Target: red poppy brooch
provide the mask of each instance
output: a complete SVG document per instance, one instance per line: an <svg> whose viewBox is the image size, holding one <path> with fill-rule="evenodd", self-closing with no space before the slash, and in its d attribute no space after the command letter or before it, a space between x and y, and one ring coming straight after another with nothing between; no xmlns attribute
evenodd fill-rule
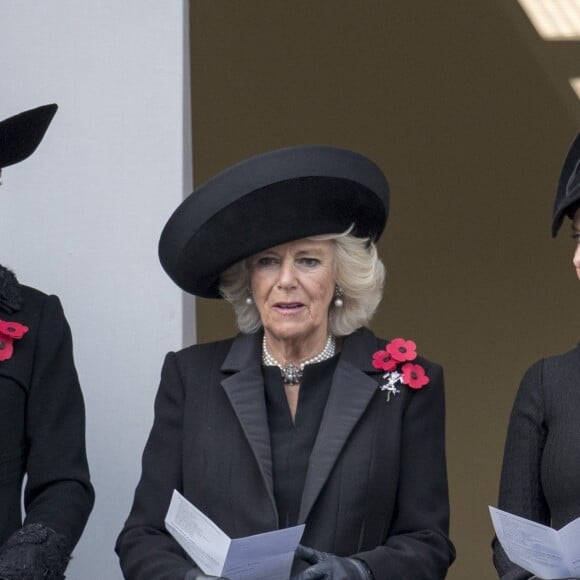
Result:
<svg viewBox="0 0 580 580"><path fill-rule="evenodd" d="M26 326L16 322L0 320L0 361L4 361L9 359L12 357L14 348L13 345L13 341L16 340L21 339L24 335L30 329Z"/></svg>
<svg viewBox="0 0 580 580"><path fill-rule="evenodd" d="M383 376L385 383L379 386L380 389L387 392L387 402L391 397L401 392L398 386L402 384L414 389L420 389L429 383L429 379L426 374L424 369L421 365L412 363L417 357L416 346L414 341L401 338L395 338L386 345L384 350L380 350L374 353L372 363L373 367L386 372Z"/></svg>

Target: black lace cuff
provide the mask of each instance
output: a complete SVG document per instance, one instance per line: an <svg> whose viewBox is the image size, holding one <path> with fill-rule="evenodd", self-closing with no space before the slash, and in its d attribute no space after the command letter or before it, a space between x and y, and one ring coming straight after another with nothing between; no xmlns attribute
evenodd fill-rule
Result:
<svg viewBox="0 0 580 580"><path fill-rule="evenodd" d="M24 526L11 535L6 542L0 549L0 580L60 580L64 578L64 573L70 557L70 549L67 538L40 524L30 524Z"/></svg>

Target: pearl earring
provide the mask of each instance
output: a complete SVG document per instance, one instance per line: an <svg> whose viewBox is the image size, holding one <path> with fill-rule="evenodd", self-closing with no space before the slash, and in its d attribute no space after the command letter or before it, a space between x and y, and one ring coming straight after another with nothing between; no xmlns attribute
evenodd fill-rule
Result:
<svg viewBox="0 0 580 580"><path fill-rule="evenodd" d="M335 291L335 295L334 306L337 308L341 308L344 304L344 302L342 298L343 294L343 290L338 286L337 286Z"/></svg>
<svg viewBox="0 0 580 580"><path fill-rule="evenodd" d="M248 305L248 306L253 304L253 300L251 295L250 295L246 297L245 300L246 305Z"/></svg>

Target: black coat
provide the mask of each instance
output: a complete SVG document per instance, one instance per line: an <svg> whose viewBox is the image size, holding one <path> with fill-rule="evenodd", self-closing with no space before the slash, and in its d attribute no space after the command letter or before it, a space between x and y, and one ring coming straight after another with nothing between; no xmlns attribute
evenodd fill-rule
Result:
<svg viewBox="0 0 580 580"><path fill-rule="evenodd" d="M40 524L66 538L69 549L73 548L81 535L94 501L94 493L90 483L85 448L84 404L74 364L70 330L57 297L46 295L32 288L20 285L14 280L4 287L6 302L0 302L0 320L13 321L29 326L29 330L20 340L14 340L14 351L12 357L0 363L0 547L21 525ZM24 494L25 519L23 523L21 511L21 491L25 473L27 478ZM22 300L15 301L15 312L9 303L18 294Z"/></svg>
<svg viewBox="0 0 580 580"><path fill-rule="evenodd" d="M580 345L567 353L542 359L530 367L522 379L511 414L505 447L498 504L501 509L540 523L559 529L580 516L580 423L578 418L580 411ZM498 541L493 539L494 563L499 577L503 580L523 580L531 578L531 574L510 561Z"/></svg>
<svg viewBox="0 0 580 580"><path fill-rule="evenodd" d="M388 403L384 392L380 391L381 372L371 366L373 353L385 345L369 331L364 328L345 338L322 421L310 459L298 521L307 526L301 543L343 556L355 554L367 562L377 580L442 580L455 554L447 535L449 511L444 444L444 402L442 370L439 366L419 358L431 381L423 390L413 391L405 386ZM279 528L273 491L271 453L261 366L261 336L241 335L229 341L195 346L167 356L155 405L155 421L144 453L142 477L136 491L134 505L116 546L124 573L129 580L182 580L191 565L175 541L166 533L163 522L174 487L234 538Z"/></svg>

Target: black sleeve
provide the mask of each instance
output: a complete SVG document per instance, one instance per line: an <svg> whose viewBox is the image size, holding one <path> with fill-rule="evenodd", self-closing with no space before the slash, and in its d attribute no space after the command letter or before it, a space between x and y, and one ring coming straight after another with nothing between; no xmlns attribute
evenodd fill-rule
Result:
<svg viewBox="0 0 580 580"><path fill-rule="evenodd" d="M155 401L155 420L142 457L142 475L136 490L131 512L117 541L116 548L125 578L129 580L183 580L193 565L178 544L166 530L164 521L174 488L182 492L182 437L184 398L183 386L176 363L174 353L169 353L166 358L162 371L161 382Z"/></svg>
<svg viewBox="0 0 580 580"><path fill-rule="evenodd" d="M90 481L85 448L85 422L84 403L74 363L71 334L58 298L50 296L46 301L40 324L26 410L26 434L28 447L26 468L27 480L24 497L26 513L25 524L41 524L66 537L73 549L83 530L94 502L94 493Z"/></svg>
<svg viewBox="0 0 580 580"><path fill-rule="evenodd" d="M544 409L542 391L542 360L530 368L522 379L511 414L505 446L500 486L498 508L549 526L550 520L549 509L542 490L541 477L541 461L547 434L544 418ZM510 561L496 538L493 539L493 561L500 580L526 580L532 577L531 573L514 564Z"/></svg>

